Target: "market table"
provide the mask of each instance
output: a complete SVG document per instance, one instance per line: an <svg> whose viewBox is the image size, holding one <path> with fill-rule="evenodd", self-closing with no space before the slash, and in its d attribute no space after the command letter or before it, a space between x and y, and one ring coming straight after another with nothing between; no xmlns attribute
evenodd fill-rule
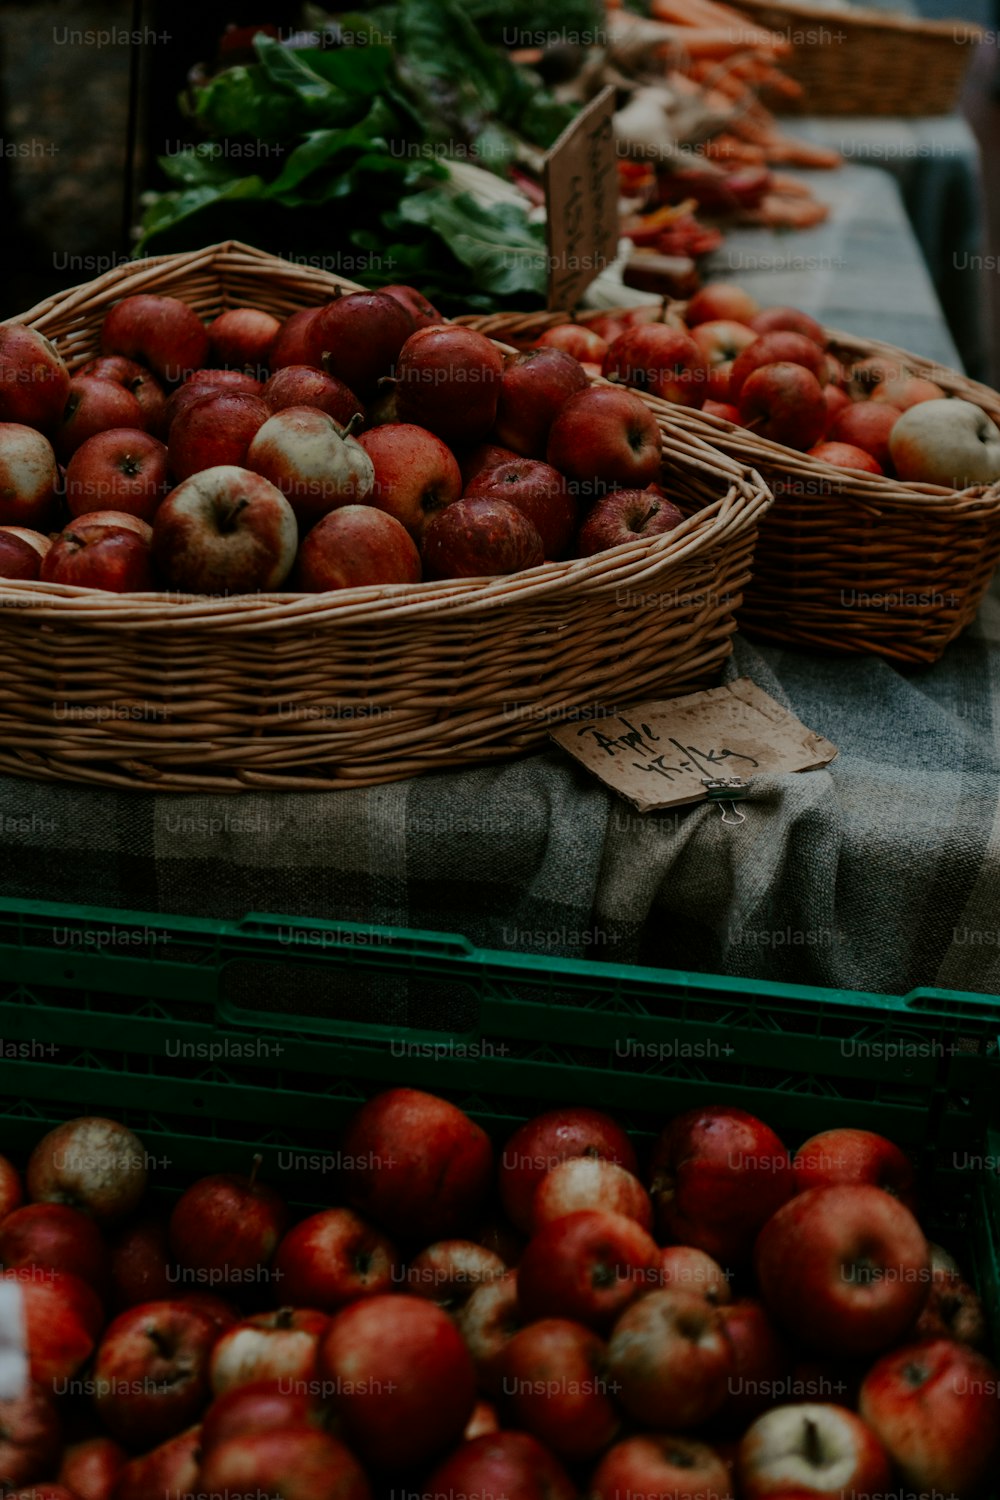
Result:
<svg viewBox="0 0 1000 1500"><path fill-rule="evenodd" d="M638 817L554 751L487 767L336 794L249 793L231 798L118 792L0 779L0 895L219 917L262 911L463 932L479 945L892 992L929 984L1000 992L1000 714L1000 591L994 591L975 626L932 668L902 674L879 660L823 657L738 642L726 675L748 675L841 748L829 771L756 779L742 825L726 826L716 805ZM894 183L872 168L850 166L827 179L837 198L832 222L794 240L746 232L738 238L744 255L792 251L792 263L744 273L770 301L797 302L830 323L898 341L952 365L956 357Z"/></svg>

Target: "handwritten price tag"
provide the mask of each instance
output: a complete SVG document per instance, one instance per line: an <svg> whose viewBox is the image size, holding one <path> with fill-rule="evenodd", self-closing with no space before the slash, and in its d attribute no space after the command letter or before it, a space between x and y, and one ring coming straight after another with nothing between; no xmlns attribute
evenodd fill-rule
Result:
<svg viewBox="0 0 1000 1500"><path fill-rule="evenodd" d="M762 772L794 772L823 768L839 753L833 744L805 726L747 677L722 686L671 700L645 701L604 713L599 712L564 723L550 732L554 740L609 786L643 812L705 801L709 793L704 783L735 777L745 781Z"/></svg>
<svg viewBox="0 0 1000 1500"><path fill-rule="evenodd" d="M592 280L616 258L619 238L618 186L613 119L615 90L608 86L573 120L546 155L544 166L549 264L548 308L573 310Z"/></svg>

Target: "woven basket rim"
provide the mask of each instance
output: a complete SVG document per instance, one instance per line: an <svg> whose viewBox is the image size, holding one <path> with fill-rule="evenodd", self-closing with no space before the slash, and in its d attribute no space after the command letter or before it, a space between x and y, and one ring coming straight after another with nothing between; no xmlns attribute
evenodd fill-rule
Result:
<svg viewBox="0 0 1000 1500"><path fill-rule="evenodd" d="M752 11L781 11L815 29L821 25L855 27L859 30L884 31L897 34L902 32L934 39L948 38L958 44L979 41L985 34L985 28L977 23L957 17L953 20L915 17L854 6L840 10L819 10L806 4L796 4L794 0L735 0L737 8Z"/></svg>

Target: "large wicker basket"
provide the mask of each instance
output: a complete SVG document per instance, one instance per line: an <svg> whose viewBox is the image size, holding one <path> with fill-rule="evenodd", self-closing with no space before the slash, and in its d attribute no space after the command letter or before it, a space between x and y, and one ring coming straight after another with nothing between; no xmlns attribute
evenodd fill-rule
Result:
<svg viewBox="0 0 1000 1500"><path fill-rule="evenodd" d="M782 69L802 85L803 91L798 101L783 97L769 102L780 110L822 115L870 115L915 116L949 114L955 107L972 50L983 34L981 28L968 21L929 20L851 5L838 10L818 10L814 6L771 0L737 0L738 7L757 24L784 35L792 44L791 56L782 60Z"/></svg>
<svg viewBox="0 0 1000 1500"><path fill-rule="evenodd" d="M541 744L553 719L590 705L685 692L711 681L731 649L734 607L749 576L758 523L771 499L758 475L673 426L665 404L650 400L662 432L665 481L688 515L676 532L651 542L636 541L590 559L551 563L511 577L353 590L317 595L287 593L221 598L150 594L117 595L65 586L0 580L0 770L22 775L161 790L328 789L381 783L437 768L509 756ZM340 278L232 242L119 267L16 318L51 336L74 367L95 353L101 319L112 302L140 290L180 296L208 318L233 305L253 305L281 315L328 299Z"/></svg>
<svg viewBox="0 0 1000 1500"><path fill-rule="evenodd" d="M902 664L933 663L973 619L1000 559L1000 484L957 491L880 476L857 476L699 411L669 405L672 423L762 474L776 499L761 523L753 574L737 616L740 627L775 642L830 650L876 654ZM831 351L850 367L875 354L933 380L949 393L980 405L1000 425L1000 395L990 388L891 345L827 330ZM491 336L523 346L566 317L542 312L501 314L463 319ZM675 303L666 315L681 317L684 303ZM578 320L585 324L600 314L584 312Z"/></svg>

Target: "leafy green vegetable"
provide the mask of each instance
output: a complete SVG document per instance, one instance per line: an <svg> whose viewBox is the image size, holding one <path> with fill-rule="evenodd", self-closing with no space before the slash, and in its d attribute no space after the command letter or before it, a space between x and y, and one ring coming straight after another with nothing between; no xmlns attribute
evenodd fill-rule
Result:
<svg viewBox="0 0 1000 1500"><path fill-rule="evenodd" d="M523 211L515 205L499 204L487 210L466 193L451 195L438 189L424 192L403 199L398 210L401 222L422 224L435 230L447 243L453 254L473 272L474 285L501 295L515 295L523 292L544 293L547 277L546 244L541 230L529 223Z"/></svg>

